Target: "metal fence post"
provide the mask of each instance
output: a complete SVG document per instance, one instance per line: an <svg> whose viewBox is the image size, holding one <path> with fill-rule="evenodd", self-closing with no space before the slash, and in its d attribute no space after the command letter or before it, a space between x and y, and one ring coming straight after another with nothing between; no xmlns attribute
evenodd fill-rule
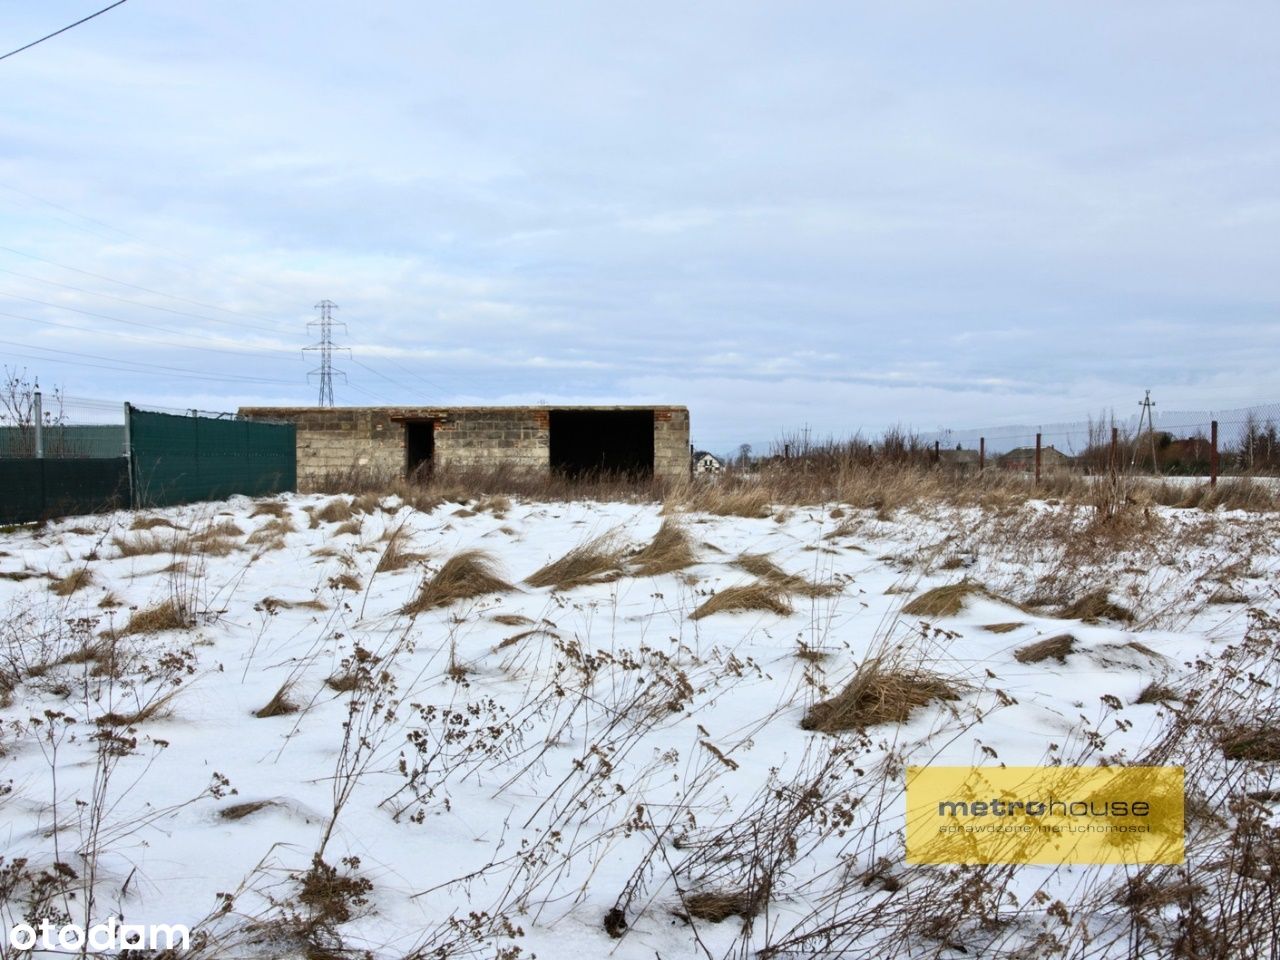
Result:
<svg viewBox="0 0 1280 960"><path fill-rule="evenodd" d="M124 419L123 454L126 461L126 469L128 481L129 506L135 509L139 506L134 473L134 461L132 447L131 422L131 404L127 400L123 404Z"/></svg>
<svg viewBox="0 0 1280 960"><path fill-rule="evenodd" d="M980 475L984 471L985 463L985 437L980 437L978 467Z"/></svg>
<svg viewBox="0 0 1280 960"><path fill-rule="evenodd" d="M935 464L940 463L940 442L935 439L933 455L933 460Z"/></svg>
<svg viewBox="0 0 1280 960"><path fill-rule="evenodd" d="M1042 453L1042 433L1037 433L1035 439L1035 483L1038 487L1041 479Z"/></svg>
<svg viewBox="0 0 1280 960"><path fill-rule="evenodd" d="M1219 430L1219 425L1217 420L1212 420L1211 425L1210 480L1211 487L1216 487L1219 470L1219 448L1218 444Z"/></svg>
<svg viewBox="0 0 1280 960"><path fill-rule="evenodd" d="M44 453L43 419L42 400L41 392L37 390L33 393L34 441L34 455L36 459L43 459Z"/></svg>

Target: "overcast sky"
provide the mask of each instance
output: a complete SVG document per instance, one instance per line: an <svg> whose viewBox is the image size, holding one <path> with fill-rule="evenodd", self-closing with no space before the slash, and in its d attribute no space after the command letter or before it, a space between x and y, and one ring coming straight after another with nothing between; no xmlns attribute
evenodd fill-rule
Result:
<svg viewBox="0 0 1280 960"><path fill-rule="evenodd" d="M721 451L808 424L818 434L870 432L897 421L925 429L1079 418L1110 404L1129 412L1147 387L1169 409L1280 399L1274 375L1280 342L1280 4L1268 2L978 2L474 3L134 0L0 64L0 355L75 396L224 410L245 402L315 402L301 352L317 300L336 300L352 352L337 402L670 402L690 405L695 443ZM105 6L106 0L0 0L0 54Z"/></svg>

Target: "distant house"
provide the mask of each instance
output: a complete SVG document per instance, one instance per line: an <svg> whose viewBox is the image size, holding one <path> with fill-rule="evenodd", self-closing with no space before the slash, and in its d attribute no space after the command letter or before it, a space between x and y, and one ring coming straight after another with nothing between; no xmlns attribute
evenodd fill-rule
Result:
<svg viewBox="0 0 1280 960"><path fill-rule="evenodd" d="M1012 471L1030 472L1034 471L1036 462L1036 452L1034 447L1017 447L999 456L996 461L1001 469ZM1067 467L1070 461L1069 457L1051 445L1041 447L1041 468L1045 471Z"/></svg>
<svg viewBox="0 0 1280 960"><path fill-rule="evenodd" d="M713 454L705 451L694 451L693 456L693 474L720 474L724 468L723 462Z"/></svg>

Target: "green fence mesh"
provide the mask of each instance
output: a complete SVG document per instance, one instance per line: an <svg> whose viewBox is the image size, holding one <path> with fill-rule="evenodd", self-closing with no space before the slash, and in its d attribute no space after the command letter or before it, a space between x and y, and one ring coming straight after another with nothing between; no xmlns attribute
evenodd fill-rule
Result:
<svg viewBox="0 0 1280 960"><path fill-rule="evenodd" d="M129 409L129 438L133 456L134 506L163 506L223 498L233 495L264 496L296 489L295 425L156 413Z"/></svg>
<svg viewBox="0 0 1280 960"><path fill-rule="evenodd" d="M46 518L124 508L129 505L128 461L122 457L97 459L0 459L0 522L5 524L38 521Z"/></svg>
<svg viewBox="0 0 1280 960"><path fill-rule="evenodd" d="M43 431L44 457L49 458L117 458L123 456L125 427L121 424L76 425L46 426ZM34 431L29 427L24 428L7 426L0 428L0 457L30 457L35 455Z"/></svg>

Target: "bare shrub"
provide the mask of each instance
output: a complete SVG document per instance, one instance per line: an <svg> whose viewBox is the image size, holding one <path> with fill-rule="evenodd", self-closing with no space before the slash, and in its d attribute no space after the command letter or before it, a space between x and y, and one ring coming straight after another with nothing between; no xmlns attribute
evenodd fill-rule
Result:
<svg viewBox="0 0 1280 960"><path fill-rule="evenodd" d="M478 550L467 550L450 557L434 574L424 579L415 597L400 610L405 614L415 614L430 609L450 604L458 600L512 590L512 586L499 575L495 562L488 554Z"/></svg>
<svg viewBox="0 0 1280 960"><path fill-rule="evenodd" d="M716 613L760 610L770 612L783 617L793 612L785 592L775 584L760 581L744 585L727 587L715 593L692 612L689 619L698 620Z"/></svg>
<svg viewBox="0 0 1280 960"><path fill-rule="evenodd" d="M906 722L913 710L934 701L956 700L959 696L958 687L944 678L921 669L890 663L880 658L872 658L863 661L848 684L833 698L813 704L800 722L802 729L830 733L851 730L862 730L878 724Z"/></svg>
<svg viewBox="0 0 1280 960"><path fill-rule="evenodd" d="M1031 643L1018 648L1014 652L1014 658L1021 663L1037 663L1051 658L1065 664L1067 656L1074 652L1076 648L1076 640L1072 635L1064 633L1053 637Z"/></svg>

